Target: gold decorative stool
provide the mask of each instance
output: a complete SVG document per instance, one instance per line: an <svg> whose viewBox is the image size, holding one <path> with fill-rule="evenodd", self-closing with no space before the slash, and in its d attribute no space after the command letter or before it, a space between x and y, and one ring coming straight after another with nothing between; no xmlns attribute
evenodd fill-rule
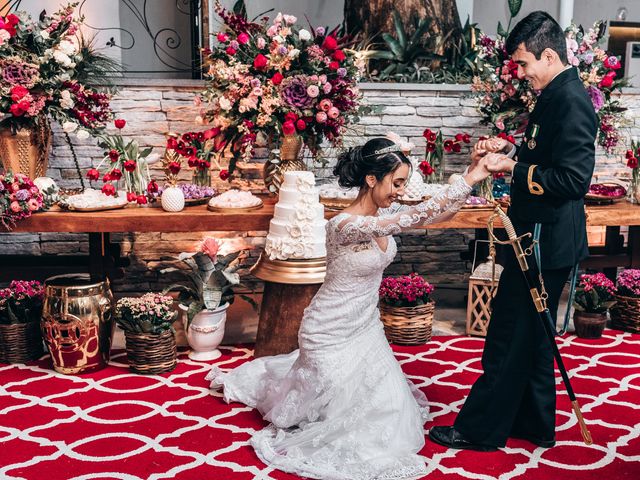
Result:
<svg viewBox="0 0 640 480"><path fill-rule="evenodd" d="M481 264L473 271L469 281L468 298L466 322L466 335L486 336L491 314L491 302L495 294L500 276L503 270L502 265L496 264L494 269L494 261L492 257L488 257L487 261Z"/></svg>
<svg viewBox="0 0 640 480"><path fill-rule="evenodd" d="M298 334L304 310L317 292L324 280L326 269L326 258L295 260L271 260L263 253L251 271L256 277L264 281L265 285L260 314L254 356L257 357L289 353L298 348Z"/></svg>
<svg viewBox="0 0 640 480"><path fill-rule="evenodd" d="M52 277L45 281L45 295L41 325L45 342L48 347L56 371L65 374L86 373L104 368L108 363L115 324L113 317L113 299L108 280L93 282L87 274L69 274Z"/></svg>

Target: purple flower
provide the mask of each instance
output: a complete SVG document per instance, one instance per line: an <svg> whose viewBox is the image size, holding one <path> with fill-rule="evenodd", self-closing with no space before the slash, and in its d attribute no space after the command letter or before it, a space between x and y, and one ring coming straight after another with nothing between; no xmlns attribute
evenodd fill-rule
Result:
<svg viewBox="0 0 640 480"><path fill-rule="evenodd" d="M28 200L30 195L28 191L24 189L20 189L15 193L16 199L20 201L24 201Z"/></svg>
<svg viewBox="0 0 640 480"><path fill-rule="evenodd" d="M278 48L278 53L281 55L286 55L288 52L288 50L286 46L282 45L279 47Z"/></svg>
<svg viewBox="0 0 640 480"><path fill-rule="evenodd" d="M594 86L590 86L586 89L590 97L595 110L597 112L604 106L605 100L604 94L601 90Z"/></svg>
<svg viewBox="0 0 640 480"><path fill-rule="evenodd" d="M337 72L338 76L343 77L345 77L347 73L347 72L346 68L341 67L337 69Z"/></svg>
<svg viewBox="0 0 640 480"><path fill-rule="evenodd" d="M315 31L316 35L321 36L323 36L325 33L325 28L320 26L315 29Z"/></svg>
<svg viewBox="0 0 640 480"><path fill-rule="evenodd" d="M583 57L583 61L588 65L592 64L594 59L594 55L593 52L586 52Z"/></svg>
<svg viewBox="0 0 640 480"><path fill-rule="evenodd" d="M261 84L261 83L260 79L256 78L253 78L250 83L253 88L256 88L260 86Z"/></svg>
<svg viewBox="0 0 640 480"><path fill-rule="evenodd" d="M312 105L313 99L307 95L307 90L306 79L302 76L297 76L286 79L282 82L282 88L281 93L282 97L287 104L294 107L302 108L306 108Z"/></svg>
<svg viewBox="0 0 640 480"><path fill-rule="evenodd" d="M239 48L239 44L236 40L232 40L229 44L233 49L237 50Z"/></svg>

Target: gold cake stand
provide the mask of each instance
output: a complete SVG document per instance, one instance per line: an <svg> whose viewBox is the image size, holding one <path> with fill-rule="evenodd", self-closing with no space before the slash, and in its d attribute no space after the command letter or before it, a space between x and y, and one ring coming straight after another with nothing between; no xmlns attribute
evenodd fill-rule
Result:
<svg viewBox="0 0 640 480"><path fill-rule="evenodd" d="M326 270L326 258L304 259L272 260L263 252L258 261L251 270L251 273L261 280L277 283L299 285L318 284L324 282Z"/></svg>

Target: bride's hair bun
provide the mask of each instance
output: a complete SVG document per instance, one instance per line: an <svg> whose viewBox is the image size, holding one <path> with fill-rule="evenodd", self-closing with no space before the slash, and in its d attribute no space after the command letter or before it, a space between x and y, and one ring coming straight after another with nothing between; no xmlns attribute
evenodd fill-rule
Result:
<svg viewBox="0 0 640 480"><path fill-rule="evenodd" d="M338 179L339 185L346 188L363 187L366 185L365 178L368 175L373 175L380 181L388 174L394 171L403 163L411 167L411 161L400 151L386 151L378 154L378 152L394 145L394 142L386 138L373 138L361 146L350 148L339 155L333 173Z"/></svg>

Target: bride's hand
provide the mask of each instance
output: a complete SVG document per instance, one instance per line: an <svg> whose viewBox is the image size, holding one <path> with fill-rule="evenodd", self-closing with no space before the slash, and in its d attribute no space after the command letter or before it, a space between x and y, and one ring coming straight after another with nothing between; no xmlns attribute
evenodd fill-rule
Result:
<svg viewBox="0 0 640 480"><path fill-rule="evenodd" d="M512 172L516 162L507 156L503 154L495 153L489 153L483 158L486 162L486 167L489 171L493 173L504 172Z"/></svg>

